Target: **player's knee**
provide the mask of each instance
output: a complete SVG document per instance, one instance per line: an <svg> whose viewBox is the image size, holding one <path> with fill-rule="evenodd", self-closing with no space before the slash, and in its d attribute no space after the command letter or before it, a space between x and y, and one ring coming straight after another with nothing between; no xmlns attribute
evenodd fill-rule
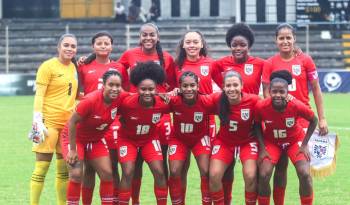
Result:
<svg viewBox="0 0 350 205"><path fill-rule="evenodd" d="M251 185L255 183L256 183L257 179L257 175L256 171L252 170L245 170L243 174L244 174L245 183Z"/></svg>
<svg viewBox="0 0 350 205"><path fill-rule="evenodd" d="M71 169L69 172L69 179L74 181L80 183L82 179L82 171L80 169L76 168L75 169Z"/></svg>
<svg viewBox="0 0 350 205"><path fill-rule="evenodd" d="M210 187L216 187L220 185L222 180L222 176L219 171L215 170L211 170L209 173L209 183Z"/></svg>
<svg viewBox="0 0 350 205"><path fill-rule="evenodd" d="M300 180L307 182L310 182L310 184L312 179L311 177L309 169L308 169L305 167L301 167L297 168L297 174Z"/></svg>
<svg viewBox="0 0 350 205"><path fill-rule="evenodd" d="M262 181L260 182L268 183L270 179L272 174L272 170L271 170L264 168L260 168L259 173L259 182Z"/></svg>
<svg viewBox="0 0 350 205"><path fill-rule="evenodd" d="M169 168L169 172L171 177L177 177L181 176L182 170L181 171L180 167L176 166L170 166Z"/></svg>

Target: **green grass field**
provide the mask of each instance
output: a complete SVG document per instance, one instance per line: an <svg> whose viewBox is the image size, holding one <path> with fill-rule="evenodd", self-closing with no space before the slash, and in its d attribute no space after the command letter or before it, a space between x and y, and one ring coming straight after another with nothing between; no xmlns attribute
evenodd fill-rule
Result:
<svg viewBox="0 0 350 205"><path fill-rule="evenodd" d="M34 164L35 156L31 151L31 142L27 140L27 134L31 125L33 99L32 95L24 97L0 97L0 134L1 132L0 142L3 146L0 150L1 159L0 160L1 167L0 178L0 204L14 205L29 204L29 183ZM350 204L350 179L348 173L350 169L350 113L349 109L350 95L342 94L327 94L325 97L326 114L330 130L337 132L340 139L340 148L337 153L337 169L334 175L321 180L314 179L315 205L331 205ZM188 183L187 204L192 205L196 205L200 204L200 183L197 168L193 159L188 178ZM294 168L290 162L288 174L288 184L286 198L286 205L290 205L299 204L298 185L297 179ZM155 204L153 189L153 180L147 166L144 166L144 174L141 193L141 201L143 205L150 205ZM41 200L41 204L49 205L56 204L54 186L55 166L51 166L50 170L47 176L45 185ZM241 171L241 164L237 163L235 171L235 179L233 191L233 204L244 204L244 197L243 181ZM94 204L99 204L98 195L98 190L95 190Z"/></svg>

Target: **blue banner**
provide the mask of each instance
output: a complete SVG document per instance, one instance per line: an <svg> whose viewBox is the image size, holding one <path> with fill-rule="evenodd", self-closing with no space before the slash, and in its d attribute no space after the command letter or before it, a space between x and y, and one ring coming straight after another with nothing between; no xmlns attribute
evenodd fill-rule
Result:
<svg viewBox="0 0 350 205"><path fill-rule="evenodd" d="M328 70L319 70L318 73L319 77L319 81L321 88L322 92L341 93L346 93L350 92L350 71L346 70L342 70L330 69Z"/></svg>

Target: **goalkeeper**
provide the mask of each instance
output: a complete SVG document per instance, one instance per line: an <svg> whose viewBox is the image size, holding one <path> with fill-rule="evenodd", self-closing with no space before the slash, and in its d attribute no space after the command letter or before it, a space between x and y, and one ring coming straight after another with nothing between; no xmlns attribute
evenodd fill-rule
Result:
<svg viewBox="0 0 350 205"><path fill-rule="evenodd" d="M33 141L33 146L32 150L36 155L35 167L31 177L30 188L30 205L38 205L40 197L44 184L45 177L49 167L54 152L56 152L56 176L57 204L62 205L66 204L66 190L68 178L68 172L65 162L62 158L61 149L59 141L60 132L64 125L70 117L74 108L78 84L76 70L72 60L76 54L77 50L77 41L74 35L70 34L64 34L59 40L57 47L58 52L58 56L50 59L46 61L39 67L36 78L36 92L34 100L34 107L33 124L32 129L29 134L29 139Z"/></svg>

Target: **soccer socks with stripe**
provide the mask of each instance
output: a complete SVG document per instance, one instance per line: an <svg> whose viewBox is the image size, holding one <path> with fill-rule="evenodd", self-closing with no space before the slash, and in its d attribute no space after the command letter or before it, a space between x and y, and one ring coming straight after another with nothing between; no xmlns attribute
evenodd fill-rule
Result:
<svg viewBox="0 0 350 205"><path fill-rule="evenodd" d="M249 192L245 191L245 204L248 205L256 205L257 197L257 193L255 192Z"/></svg>
<svg viewBox="0 0 350 205"><path fill-rule="evenodd" d="M80 196L81 188L81 183L75 182L71 180L69 180L67 190L67 205L79 205Z"/></svg>
<svg viewBox="0 0 350 205"><path fill-rule="evenodd" d="M45 177L50 165L50 162L44 161L36 161L35 163L35 167L31 177L30 188L30 204L33 205L38 205L40 197L44 184Z"/></svg>
<svg viewBox="0 0 350 205"><path fill-rule="evenodd" d="M132 182L132 192L131 196L132 200L132 205L139 205L140 203L140 194L141 182L141 178L137 179L133 179Z"/></svg>
<svg viewBox="0 0 350 205"><path fill-rule="evenodd" d="M313 203L313 194L309 196L300 196L300 199L301 205L312 205Z"/></svg>
<svg viewBox="0 0 350 205"><path fill-rule="evenodd" d="M157 205L166 205L167 203L168 188L167 186L165 187L159 187L155 186L154 188L154 192L156 197L157 203Z"/></svg>
<svg viewBox="0 0 350 205"><path fill-rule="evenodd" d="M120 189L119 192L119 205L129 205L129 201L131 196L131 189L127 189L123 190L124 189Z"/></svg>
<svg viewBox="0 0 350 205"><path fill-rule="evenodd" d="M89 187L86 187L82 186L82 201L83 205L91 205L92 203L93 193L94 189Z"/></svg>
<svg viewBox="0 0 350 205"><path fill-rule="evenodd" d="M174 177L170 176L169 181L169 188L171 200L172 201L172 205L183 205L183 201L182 184L181 177Z"/></svg>
<svg viewBox="0 0 350 205"><path fill-rule="evenodd" d="M225 205L230 205L231 203L232 198L232 194L233 180L225 180L221 183L223 183L224 199Z"/></svg>
<svg viewBox="0 0 350 205"><path fill-rule="evenodd" d="M213 203L213 205L224 205L224 192L222 188L221 190L220 190L217 192L210 192L212 201Z"/></svg>
<svg viewBox="0 0 350 205"><path fill-rule="evenodd" d="M100 192L101 204L104 205L113 205L113 181L101 181L100 184Z"/></svg>
<svg viewBox="0 0 350 205"><path fill-rule="evenodd" d="M212 203L209 190L209 181L208 177L203 177L202 175L201 180L201 185L202 201L202 205L211 205Z"/></svg>
<svg viewBox="0 0 350 205"><path fill-rule="evenodd" d="M270 205L270 196L258 196L258 205Z"/></svg>
<svg viewBox="0 0 350 205"><path fill-rule="evenodd" d="M68 170L66 164L66 162L62 159L56 159L56 179L55 184L56 190L57 204L60 205L65 205L66 203L67 181L68 183Z"/></svg>
<svg viewBox="0 0 350 205"><path fill-rule="evenodd" d="M277 186L273 188L273 200L275 205L284 205L285 191L286 188L284 187L279 187Z"/></svg>

